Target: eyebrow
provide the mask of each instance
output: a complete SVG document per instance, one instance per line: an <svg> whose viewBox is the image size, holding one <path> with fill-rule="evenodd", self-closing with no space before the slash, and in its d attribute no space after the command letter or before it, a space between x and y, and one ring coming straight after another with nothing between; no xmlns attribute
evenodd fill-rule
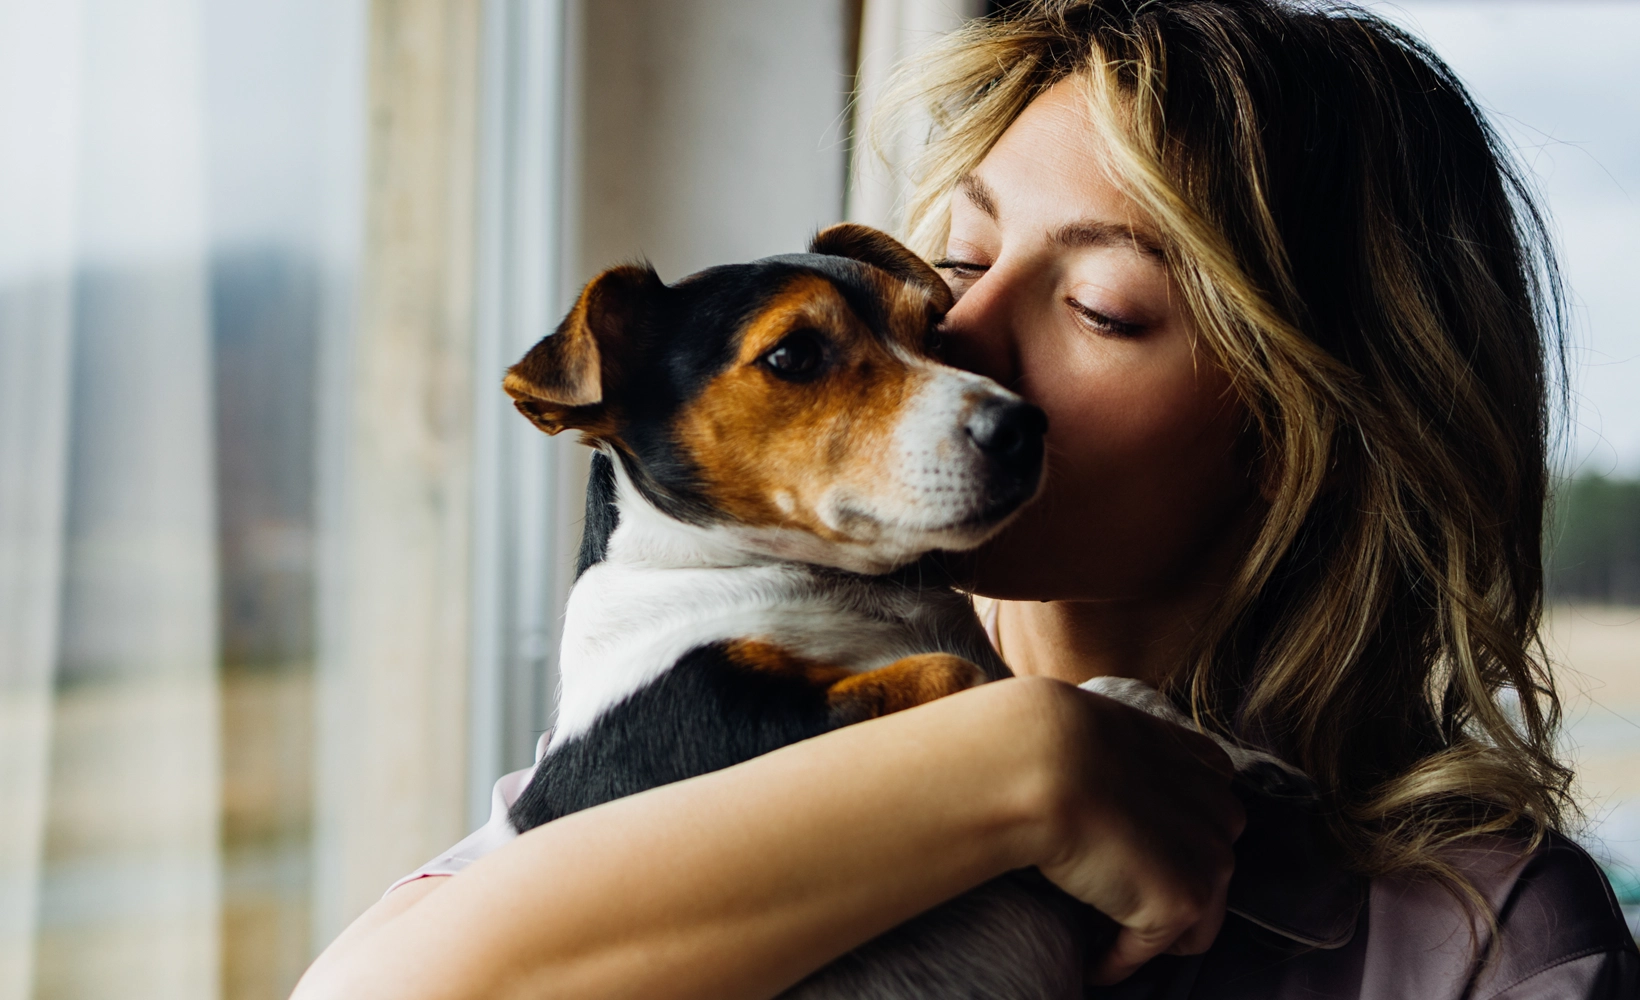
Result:
<svg viewBox="0 0 1640 1000"><path fill-rule="evenodd" d="M1143 231L1126 224L1100 221L1079 221L1062 226L1050 235L1050 241L1060 246L1072 248L1117 247L1124 246L1161 261L1165 261L1165 255L1159 241Z"/></svg>
<svg viewBox="0 0 1640 1000"><path fill-rule="evenodd" d="M1054 231L1049 237L1051 242L1069 248L1127 247L1159 261L1166 261L1160 241L1144 231L1127 224L1089 220L1069 223ZM967 198L972 205L994 221L1001 221L996 194L983 180L973 173L968 173L959 179L956 186Z"/></svg>
<svg viewBox="0 0 1640 1000"><path fill-rule="evenodd" d="M957 183L957 188L965 194L972 205L994 221L1000 221L995 194L978 176L972 173L966 173Z"/></svg>

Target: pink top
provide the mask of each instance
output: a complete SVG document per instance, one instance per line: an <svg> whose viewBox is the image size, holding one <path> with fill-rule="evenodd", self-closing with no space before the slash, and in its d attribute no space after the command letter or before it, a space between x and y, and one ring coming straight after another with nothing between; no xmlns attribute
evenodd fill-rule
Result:
<svg viewBox="0 0 1640 1000"><path fill-rule="evenodd" d="M532 767L505 774L492 786L491 813L486 823L445 852L392 884L388 889L388 893L411 881L426 877L454 875L519 835L509 820L509 809L529 783L545 752L551 734L549 730L538 738Z"/></svg>

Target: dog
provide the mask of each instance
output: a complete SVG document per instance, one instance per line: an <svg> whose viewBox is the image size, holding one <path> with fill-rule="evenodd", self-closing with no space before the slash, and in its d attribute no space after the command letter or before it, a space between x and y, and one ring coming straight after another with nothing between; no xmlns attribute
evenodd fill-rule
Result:
<svg viewBox="0 0 1640 1000"><path fill-rule="evenodd" d="M941 364L929 344L953 297L936 271L891 236L845 223L819 232L806 252L710 268L667 286L646 266L613 267L589 283L562 324L508 371L503 384L521 413L544 432L578 431L595 454L577 579L566 606L557 725L534 775L509 815L520 832L600 803L735 764L794 742L1008 676L965 596L930 575L929 552L969 550L994 536L1042 489L1046 419L1040 410L988 379ZM1068 1000L1082 996L1084 967L1115 925L1031 872L1003 876L889 932L821 969L783 995L794 1000ZM1172 706L1137 682L1113 682L1105 692L1178 721Z"/></svg>

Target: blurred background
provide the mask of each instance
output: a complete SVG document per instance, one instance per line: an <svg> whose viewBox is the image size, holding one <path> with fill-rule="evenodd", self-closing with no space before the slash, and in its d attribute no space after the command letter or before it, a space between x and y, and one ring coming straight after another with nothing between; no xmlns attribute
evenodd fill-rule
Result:
<svg viewBox="0 0 1640 1000"><path fill-rule="evenodd" d="M494 778L529 763L536 735L551 724L557 621L579 528L585 449L540 435L515 418L497 387L502 370L554 324L581 283L607 264L644 254L669 281L707 264L797 249L815 228L845 217L891 226L896 185L852 139L892 63L987 5L955 0L0 0L0 1000L269 1000L286 996L310 957L390 884L483 821ZM1470 84L1544 193L1558 226L1573 294L1575 415L1568 425L1552 562L1550 647L1565 670L1569 750L1581 768L1586 835L1640 918L1640 382L1640 320L1629 305L1640 255L1640 3L1476 0L1372 5L1427 38Z"/></svg>

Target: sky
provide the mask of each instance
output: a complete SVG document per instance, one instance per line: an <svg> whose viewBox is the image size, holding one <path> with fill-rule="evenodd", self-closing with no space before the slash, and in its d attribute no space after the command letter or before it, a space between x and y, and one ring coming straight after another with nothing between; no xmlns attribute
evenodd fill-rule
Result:
<svg viewBox="0 0 1640 1000"><path fill-rule="evenodd" d="M1367 4L1425 39L1453 67L1505 137L1541 191L1558 234L1573 307L1569 369L1574 393L1564 467L1579 474L1640 475L1640 310L1631 299L1640 289L1640 2L1580 0L1549 2L1542 0L1403 0Z"/></svg>

